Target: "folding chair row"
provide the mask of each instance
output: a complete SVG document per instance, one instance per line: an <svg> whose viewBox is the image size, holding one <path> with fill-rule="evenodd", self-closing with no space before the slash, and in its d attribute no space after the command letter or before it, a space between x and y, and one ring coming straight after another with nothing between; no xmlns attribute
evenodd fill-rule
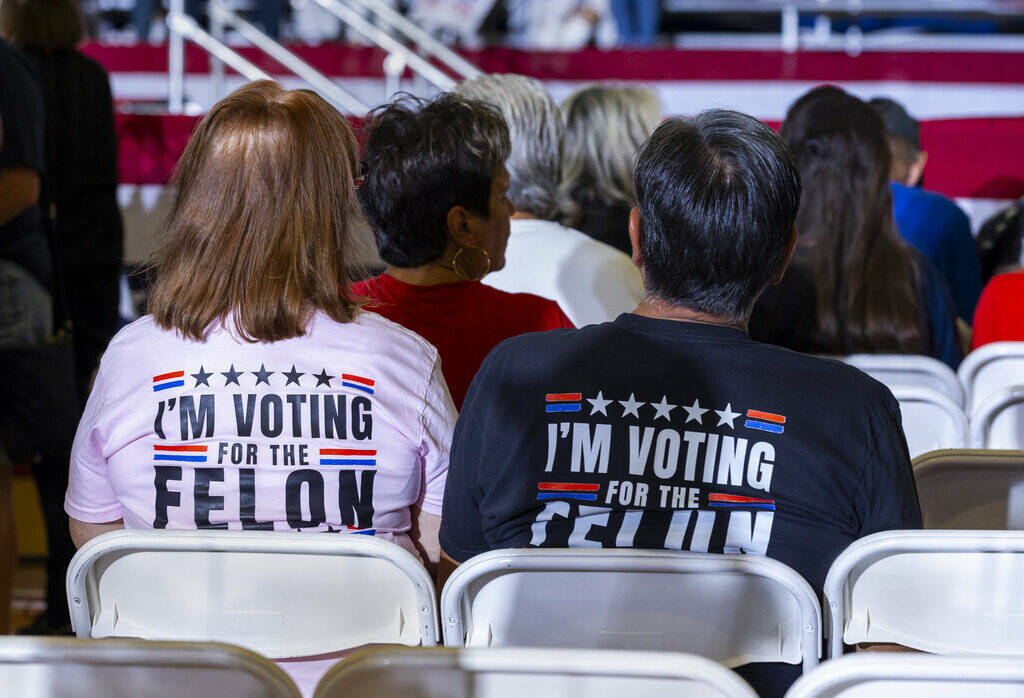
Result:
<svg viewBox="0 0 1024 698"><path fill-rule="evenodd" d="M680 653L523 648L475 649L376 647L351 654L330 670L319 683L312 698L509 698L528 694L537 698L570 698L581 694L600 698L629 695L633 698L680 695L696 698L757 698L754 690L736 674L706 658ZM244 649L225 644L169 642L124 639L110 640L0 637L0 682L5 694L29 698L89 698L100 695L116 698L181 698L199 696L226 698L298 698L300 692L274 663ZM827 661L807 673L793 685L785 698L901 698L912 695L972 698L977 695L1024 698L1024 664L1016 658L982 657L947 657L911 654L864 653Z"/></svg>
<svg viewBox="0 0 1024 698"><path fill-rule="evenodd" d="M80 638L127 636L149 639L214 640L237 644L273 658L300 657L339 651L374 643L434 646L439 640L435 590L426 570L407 551L387 541L366 537L253 532L157 531L116 531L98 537L78 550L67 574L73 628ZM456 569L441 595L447 646L522 646L609 649L662 649L696 653L731 666L774 660L813 667L821 651L821 610L815 593L800 575L780 562L759 556L703 554L648 550L583 550L531 549L494 551L476 557Z"/></svg>
<svg viewBox="0 0 1024 698"><path fill-rule="evenodd" d="M98 538L81 549L68 573L73 625L79 637L128 635L148 639L228 640L276 659L349 649L371 643L434 646L437 642L436 595L425 570L406 551L386 541L348 537L221 532L119 531ZM494 551L472 558L457 569L440 595L447 646L665 650L697 654L732 668L757 661L800 664L805 674L820 661L824 625L816 595L799 574L779 562L764 557L643 550L522 549ZM867 642L894 643L933 653L1024 656L1024 597L1016 592L1024 575L1024 531L890 531L869 536L854 543L835 560L823 585L830 656L841 656L845 645ZM310 575L328 575L329 582L310 583Z"/></svg>
<svg viewBox="0 0 1024 698"><path fill-rule="evenodd" d="M967 356L957 374L940 362L930 357L897 355L851 355L842 359L890 387L899 400L912 456L938 448L960 448L964 447L1014 449L1024 448L1024 342L998 342L981 347ZM965 433L962 420L949 406L959 407L968 418L971 432Z"/></svg>

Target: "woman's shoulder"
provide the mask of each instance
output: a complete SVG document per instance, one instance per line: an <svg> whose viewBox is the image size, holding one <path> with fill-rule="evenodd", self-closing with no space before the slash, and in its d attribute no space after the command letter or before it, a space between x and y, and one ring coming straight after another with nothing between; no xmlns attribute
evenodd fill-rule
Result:
<svg viewBox="0 0 1024 698"><path fill-rule="evenodd" d="M334 334L344 335L343 341L347 341L352 334L360 335L360 342L364 345L379 345L383 353L403 352L407 354L418 355L431 364L437 358L437 349L417 333L371 310L361 309L351 321L343 323L336 322L319 313L314 331L315 336L323 334L329 335Z"/></svg>

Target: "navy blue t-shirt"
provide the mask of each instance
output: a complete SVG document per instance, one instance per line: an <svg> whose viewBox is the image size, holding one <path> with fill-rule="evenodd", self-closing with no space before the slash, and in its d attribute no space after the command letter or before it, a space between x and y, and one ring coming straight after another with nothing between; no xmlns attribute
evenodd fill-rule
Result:
<svg viewBox="0 0 1024 698"><path fill-rule="evenodd" d="M973 317L974 310L982 289L981 269L967 216L953 201L940 194L891 182L894 215L901 237L929 258L948 285L954 301L957 315L969 323Z"/></svg>
<svg viewBox="0 0 1024 698"><path fill-rule="evenodd" d="M849 365L755 342L739 329L623 314L613 322L577 329L528 334L505 341L491 352L472 383L454 432L439 541L447 555L459 562L491 549L525 547L627 547L768 555L794 568L820 593L827 570L836 556L856 539L883 530L921 527L921 516L897 402L885 387ZM799 672L788 665L774 672L782 690ZM766 696L778 693L763 676L752 678Z"/></svg>

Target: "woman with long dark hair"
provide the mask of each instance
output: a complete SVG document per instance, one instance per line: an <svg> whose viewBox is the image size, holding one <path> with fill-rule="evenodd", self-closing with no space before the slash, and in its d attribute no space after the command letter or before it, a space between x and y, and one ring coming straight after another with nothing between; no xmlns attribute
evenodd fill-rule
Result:
<svg viewBox="0 0 1024 698"><path fill-rule="evenodd" d="M830 354L877 353L921 354L933 356L954 367L961 361L950 294L930 262L902 241L895 226L888 178L891 159L882 122L869 105L838 88L829 86L814 89L789 108L781 133L799 163L804 186L797 220L798 244L793 260L781 283L764 294L756 305L749 332L755 339L810 353Z"/></svg>

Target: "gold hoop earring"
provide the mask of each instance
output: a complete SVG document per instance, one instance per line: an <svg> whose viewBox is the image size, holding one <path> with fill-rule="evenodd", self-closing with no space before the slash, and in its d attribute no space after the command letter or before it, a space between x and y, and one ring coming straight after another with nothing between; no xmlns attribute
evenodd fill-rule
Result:
<svg viewBox="0 0 1024 698"><path fill-rule="evenodd" d="M459 278L463 280L478 281L489 273L491 265L489 254L485 249L477 246L468 247L460 247L453 257L450 262L452 269ZM461 257L468 249L477 250L483 254L484 270L478 276L474 276L461 269L459 263Z"/></svg>

